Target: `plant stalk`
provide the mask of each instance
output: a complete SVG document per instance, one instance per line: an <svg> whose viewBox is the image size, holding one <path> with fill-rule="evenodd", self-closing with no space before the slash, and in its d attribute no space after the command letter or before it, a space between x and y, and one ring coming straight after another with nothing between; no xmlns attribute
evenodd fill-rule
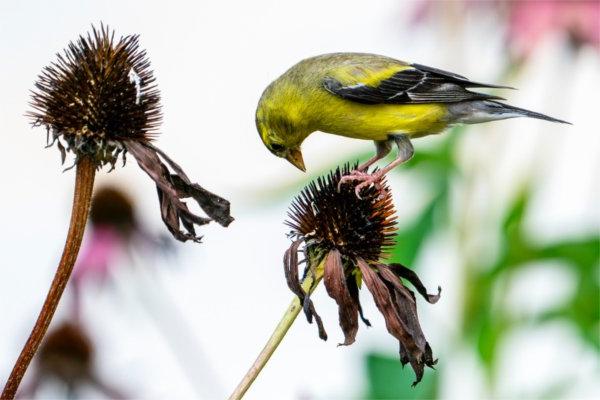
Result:
<svg viewBox="0 0 600 400"><path fill-rule="evenodd" d="M282 318L253 364L230 396L228 400L240 400L245 394L257 377L281 342L298 315L302 309L299 298L295 296ZM301 283L303 291L309 294L313 292L323 277L323 265L321 264L316 269L314 274L308 273Z"/></svg>
<svg viewBox="0 0 600 400"><path fill-rule="evenodd" d="M3 390L0 399L5 400L14 399L20 383L48 328L71 273L78 254L89 212L93 188L96 166L94 161L87 155L79 159L76 168L76 176L73 203L69 228L62 255L54 277L42 308L27 341L20 354L15 364Z"/></svg>

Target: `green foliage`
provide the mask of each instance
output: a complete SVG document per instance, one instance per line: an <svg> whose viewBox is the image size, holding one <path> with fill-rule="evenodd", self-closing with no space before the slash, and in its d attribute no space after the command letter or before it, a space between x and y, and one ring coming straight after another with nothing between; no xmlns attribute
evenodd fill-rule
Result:
<svg viewBox="0 0 600 400"><path fill-rule="evenodd" d="M375 353L370 353L366 355L365 365L368 382L368 388L364 398L369 400L400 399L406 400L417 399L432 399L437 397L439 383L439 371L426 370L425 374L421 382L414 388L410 386L414 380L414 376L411 372L410 368L403 368L399 360L399 356L391 356Z"/></svg>
<svg viewBox="0 0 600 400"><path fill-rule="evenodd" d="M491 374L493 374L498 347L506 333L513 327L526 323L542 324L550 320L560 319L576 327L582 339L598 352L600 348L598 327L600 319L599 297L600 291L596 274L600 259L600 236L594 235L577 239L567 239L547 244L537 244L525 235L523 225L530 199L530 190L526 187L509 208L502 225L503 239L499 256L496 262L489 266L471 266L467 275L468 282L466 286L470 290L465 294L464 313L464 330L466 335L476 342L479 355ZM502 305L492 304L492 294L497 293L501 298L506 289L503 283L529 263L544 260L559 261L572 270L577 278L577 287L572 296L567 302L528 321L515 320Z"/></svg>

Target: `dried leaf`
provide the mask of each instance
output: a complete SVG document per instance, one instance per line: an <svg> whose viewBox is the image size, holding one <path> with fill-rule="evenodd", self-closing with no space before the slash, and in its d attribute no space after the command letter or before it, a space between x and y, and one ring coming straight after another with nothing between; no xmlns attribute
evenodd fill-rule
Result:
<svg viewBox="0 0 600 400"><path fill-rule="evenodd" d="M338 345L349 345L354 343L358 329L358 307L351 296L347 286L344 268L342 261L340 252L334 248L327 255L325 260L324 277L324 282L327 292L338 304L339 322L345 337L345 342Z"/></svg>

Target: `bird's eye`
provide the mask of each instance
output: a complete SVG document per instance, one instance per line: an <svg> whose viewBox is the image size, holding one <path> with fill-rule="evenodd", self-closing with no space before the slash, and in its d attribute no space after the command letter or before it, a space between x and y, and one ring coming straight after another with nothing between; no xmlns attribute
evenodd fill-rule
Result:
<svg viewBox="0 0 600 400"><path fill-rule="evenodd" d="M285 148L283 145L274 143L274 144L271 145L271 148L273 152L278 153L283 152Z"/></svg>

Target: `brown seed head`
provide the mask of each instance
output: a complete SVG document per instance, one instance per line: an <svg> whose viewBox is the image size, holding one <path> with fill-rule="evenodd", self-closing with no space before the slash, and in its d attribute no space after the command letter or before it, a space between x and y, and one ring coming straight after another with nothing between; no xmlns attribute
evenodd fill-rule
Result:
<svg viewBox="0 0 600 400"><path fill-rule="evenodd" d="M338 192L338 182L342 176L349 173L351 167L347 164L342 168L331 172L328 176L320 177L308 185L293 202L288 215L290 219L285 223L293 229L292 235L304 240L308 247L315 247L323 253L336 248L342 256L352 259L361 258L369 262L377 262L394 243L395 222L396 218L391 195L385 186L381 190L371 187L364 190L360 199L356 196L352 185L342 185Z"/></svg>
<svg viewBox="0 0 600 400"><path fill-rule="evenodd" d="M93 155L100 166L109 163L114 164L118 155L123 149L121 140L136 140L149 139L156 134L161 118L159 93L145 51L139 49L138 35L121 37L117 42L108 27L101 25L100 30L92 26L92 32L80 37L76 43L71 42L62 54L57 54L57 60L43 70L35 84L36 89L32 93L31 105L35 111L27 112L34 126L44 125L53 138L53 143L58 140L58 146L64 156L64 148L78 155Z"/></svg>

